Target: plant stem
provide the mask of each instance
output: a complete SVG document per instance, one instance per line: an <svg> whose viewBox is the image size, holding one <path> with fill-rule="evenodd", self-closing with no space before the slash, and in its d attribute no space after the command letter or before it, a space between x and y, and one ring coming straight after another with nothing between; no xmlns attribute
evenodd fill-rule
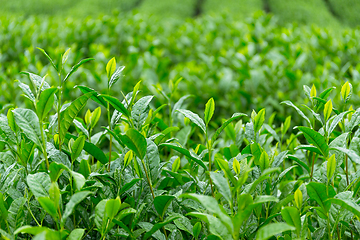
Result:
<svg viewBox="0 0 360 240"><path fill-rule="evenodd" d="M312 153L313 157L312 158L312 163L311 168L310 181L312 181L313 177L314 166L315 162L315 158L316 154L314 153Z"/></svg>
<svg viewBox="0 0 360 240"><path fill-rule="evenodd" d="M112 140L113 136L110 134L109 152L109 159L108 172L110 172L111 157L112 145ZM109 130L111 130L111 125L110 110L110 105L111 104L107 103L107 108L108 118L108 122Z"/></svg>
<svg viewBox="0 0 360 240"><path fill-rule="evenodd" d="M43 144L43 151L44 157L46 162L47 170L49 170L49 163L47 154L46 145L45 137L43 131L43 123L41 119L39 122L41 134L41 136Z"/></svg>
<svg viewBox="0 0 360 240"><path fill-rule="evenodd" d="M148 183L153 197L153 199L155 199L155 195L152 187L151 180L149 177L146 167L145 163L143 159L141 159L142 164L145 172ZM135 160L136 162L136 159Z"/></svg>
<svg viewBox="0 0 360 240"><path fill-rule="evenodd" d="M61 146L62 144L60 135L61 123L60 117L61 103L62 91L62 87L61 72L58 73L59 80L59 84L58 101L58 107L57 111L58 123L58 128L59 144L59 150L61 153Z"/></svg>
<svg viewBox="0 0 360 240"><path fill-rule="evenodd" d="M214 193L213 184L210 174L211 170L211 164L212 166L211 159L211 153L212 145L211 147L212 142L210 145L208 138L208 132L206 128L205 136L206 134L205 138L207 142L208 155L209 167L209 175L210 185L213 198L214 197L215 197Z"/></svg>

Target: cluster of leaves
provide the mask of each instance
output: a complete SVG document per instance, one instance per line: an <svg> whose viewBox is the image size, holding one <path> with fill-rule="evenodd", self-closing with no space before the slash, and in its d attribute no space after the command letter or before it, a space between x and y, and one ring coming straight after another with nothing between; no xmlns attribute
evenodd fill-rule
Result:
<svg viewBox="0 0 360 240"><path fill-rule="evenodd" d="M17 86L11 79L25 69L43 76L48 75L48 82L52 84L57 83L57 75L45 57L37 54L35 46L41 46L49 51L50 56L60 56L69 45L74 53L68 59L69 65L64 66L66 71L70 71L70 65L88 57L96 57L97 61L90 62L89 67L76 74L73 81L66 81L62 99L71 100L79 96L79 92L66 90L76 85L97 86L98 93L107 93L106 82L100 80L106 78L105 64L113 56L119 56L118 62L128 67L124 69L124 80L111 89L111 93L132 91L133 85L140 79L144 80L142 89L145 94L155 95L165 101L159 91L170 91L167 80L183 78L174 97L178 98L187 94L193 95L191 110L195 112L202 111L203 103L213 97L218 106L214 121L221 124L220 117L232 112L253 109L257 111L266 106L266 112L278 112L274 122L281 124L289 113L293 114L293 123L304 124L303 120L292 111L278 103L291 98L297 106L305 102L302 96L302 86L315 84L317 88L324 89L334 86L338 88L347 81L352 82L354 94L351 103L358 102L360 61L359 30L342 31L335 34L324 28L291 26L282 29L270 16L259 14L245 23L235 22L226 16L204 17L179 23L157 22L138 14L129 16L110 16L94 19L88 19L81 24L72 20L60 21L56 18L36 17L24 19L18 18L2 18L0 32L0 86L3 93L0 97L1 106L12 102L21 107L23 100L16 92ZM333 104L341 104L341 98L335 95ZM26 75L18 77L20 81L26 81Z"/></svg>
<svg viewBox="0 0 360 240"><path fill-rule="evenodd" d="M307 125L294 126L296 134L288 132L292 124L290 115L279 127L273 124L275 113L266 121L266 108L252 112L249 117L243 113L236 113L218 125L212 121L216 108L214 99L210 98L205 105L203 114L199 115L184 108L187 96L176 99L176 92L181 80L170 81L170 91L161 91L163 98L156 98L161 107L154 108L154 95L140 96L141 81L127 94L121 92L122 100L110 94L111 89L122 81L123 65L118 68L114 57L105 65L107 93L102 94L84 85L75 87L83 94L74 100L64 103L65 84L81 66L93 59L84 59L66 71L69 50L62 54L60 61L54 61L44 50L40 49L58 75L58 86L51 86L44 77L31 73L27 73L30 83L20 82L19 87L32 106L28 108L11 108L0 115L0 236L4 239L149 239L275 239L356 239L360 237L360 208L359 204L360 173L357 169L360 163L360 108L355 110L348 104L352 96L352 86L348 81L339 90L342 100L341 106L336 107L330 97L333 87L319 93L316 87L303 86L309 104L299 107L290 101L282 102L285 107L294 109ZM81 109L87 106L87 102L95 102L98 107L81 116ZM107 120L106 125L99 126L103 110ZM304 114L305 109L312 114Z"/></svg>

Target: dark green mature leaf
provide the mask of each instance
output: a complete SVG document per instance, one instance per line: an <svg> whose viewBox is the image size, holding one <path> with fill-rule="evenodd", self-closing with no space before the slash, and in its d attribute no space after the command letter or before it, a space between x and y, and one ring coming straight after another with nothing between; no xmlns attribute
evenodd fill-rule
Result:
<svg viewBox="0 0 360 240"><path fill-rule="evenodd" d="M300 214L297 208L295 207L286 207L281 210L281 215L286 222L288 224L295 227L297 232L297 235L300 236L301 228L301 223Z"/></svg>
<svg viewBox="0 0 360 240"><path fill-rule="evenodd" d="M132 108L131 115L131 119L132 117L135 127L139 130L140 130L147 117L147 109L150 103L153 98L153 96L146 96L144 97L143 97L136 102Z"/></svg>
<svg viewBox="0 0 360 240"><path fill-rule="evenodd" d="M119 193L119 195L123 194L124 193L132 187L138 182L142 179L139 178L135 178L133 179L129 182L124 185L121 189Z"/></svg>
<svg viewBox="0 0 360 240"><path fill-rule="evenodd" d="M125 135L118 135L122 142L130 149L134 151L137 156L141 159L144 159L147 149L147 142L145 138L141 133L136 130L132 128L128 130Z"/></svg>
<svg viewBox="0 0 360 240"><path fill-rule="evenodd" d="M43 120L47 115L51 109L53 105L55 97L54 98L54 94L57 92L57 88L53 87L51 88L49 88L41 92L40 97L37 103L36 104L36 109L38 116L40 120Z"/></svg>
<svg viewBox="0 0 360 240"><path fill-rule="evenodd" d="M8 214L8 210L6 209L5 204L4 198L2 193L0 191L0 215L2 219L7 219Z"/></svg>
<svg viewBox="0 0 360 240"><path fill-rule="evenodd" d="M329 187L322 183L311 182L306 185L307 193L311 199L315 200L324 210L326 212L329 210L330 206L330 205L325 203L326 200L335 196L335 194L336 194L334 190L331 186Z"/></svg>
<svg viewBox="0 0 360 240"><path fill-rule="evenodd" d="M92 61L90 60L95 60L92 58L86 58L88 59L84 59L82 60L71 68L70 72L66 75L63 81L64 82L66 82L71 75L82 65L87 62Z"/></svg>
<svg viewBox="0 0 360 240"><path fill-rule="evenodd" d="M92 96L92 93L87 93L74 100L60 115L60 122L61 120L60 130L59 137L60 135L61 144L63 143L64 139L65 136L70 126L75 118L81 110L86 104L88 99Z"/></svg>
<svg viewBox="0 0 360 240"><path fill-rule="evenodd" d="M232 197L229 185L227 181L222 175L221 173L217 172L210 172L210 176L211 178L218 190L222 195L228 202L230 205L231 207L232 201Z"/></svg>
<svg viewBox="0 0 360 240"><path fill-rule="evenodd" d="M333 198L331 198L325 201L328 203L333 203L338 205L348 210L354 214L358 217L360 217L360 206L355 202L351 200L345 199Z"/></svg>
<svg viewBox="0 0 360 240"><path fill-rule="evenodd" d="M156 183L158 179L159 173L161 171L160 166L160 157L158 149L158 146L152 141L148 139L146 139L147 145L145 163L146 161L146 164L149 168L150 177L152 181L154 184Z"/></svg>
<svg viewBox="0 0 360 240"><path fill-rule="evenodd" d="M320 155L322 155L322 153L319 148L316 147L312 145L301 145L297 147L296 146L295 150L301 149L299 150L305 150L316 153Z"/></svg>
<svg viewBox="0 0 360 240"><path fill-rule="evenodd" d="M84 94L91 92L93 95L92 94L91 99L97 103L98 103L106 108L107 106L107 104L105 100L101 97L100 96L95 90L86 86L78 85L80 86L75 86Z"/></svg>
<svg viewBox="0 0 360 240"><path fill-rule="evenodd" d="M324 157L328 157L329 147L324 136L310 128L301 126L299 126L298 129L303 133L305 137L309 142L310 144L314 144L321 152Z"/></svg>
<svg viewBox="0 0 360 240"><path fill-rule="evenodd" d="M29 109L18 108L13 110L11 111L13 111L16 123L19 127L31 141L33 141L36 145L41 147L41 132L39 124L39 120L37 116L33 111Z"/></svg>
<svg viewBox="0 0 360 240"><path fill-rule="evenodd" d="M186 117L188 118L202 130L204 134L206 131L206 127L204 122L197 114L192 112L188 110L182 109L178 109L177 111L181 113Z"/></svg>
<svg viewBox="0 0 360 240"><path fill-rule="evenodd" d="M0 136L4 138L5 141L9 143L13 143L13 144L17 142L16 139L15 133L12 130L9 125L7 117L3 116L5 115L0 115Z"/></svg>
<svg viewBox="0 0 360 240"><path fill-rule="evenodd" d="M268 239L277 234L287 231L291 231L296 230L296 228L285 223L271 223L267 225L266 225L259 229L256 236L256 240L264 240Z"/></svg>
<svg viewBox="0 0 360 240"><path fill-rule="evenodd" d="M180 218L183 217L182 215L173 213L169 216L162 222L156 224L144 235L143 239L145 240L152 236L155 232L164 226L174 221L175 220Z"/></svg>
<svg viewBox="0 0 360 240"><path fill-rule="evenodd" d="M154 206L156 210L161 217L163 217L168 207L172 201L175 197L176 196L166 195L159 195L161 196L156 196L154 200Z"/></svg>
<svg viewBox="0 0 360 240"><path fill-rule="evenodd" d="M50 187L51 183L51 182L50 178L48 174L43 172L38 172L40 173L30 174L27 177L27 183L31 191L34 195L36 198L41 197L47 197L49 196L48 191Z"/></svg>
<svg viewBox="0 0 360 240"><path fill-rule="evenodd" d="M92 192L88 191L80 191L82 192L78 192L71 196L70 200L69 201L66 205L65 210L61 219L61 224L63 227L65 223L67 218L70 216L77 204L78 204L81 202L90 195L93 194Z"/></svg>
<svg viewBox="0 0 360 240"><path fill-rule="evenodd" d="M204 163L200 158L196 157L190 153L187 149L181 147L173 143L163 143L158 146L160 147L167 147L171 149L173 149L189 158L191 160L195 162L205 169L206 171L207 169L207 168Z"/></svg>
<svg viewBox="0 0 360 240"><path fill-rule="evenodd" d="M216 142L215 141L223 130L232 122L239 119L243 116L247 116L246 114L242 113L234 113L232 117L224 122L220 128L218 128L212 137L212 143Z"/></svg>
<svg viewBox="0 0 360 240"><path fill-rule="evenodd" d="M9 213L7 219L8 222L12 232L16 229L24 225L25 219L24 209L25 209L26 198L22 197L15 199L14 200L11 204L9 209L8 210Z"/></svg>
<svg viewBox="0 0 360 240"><path fill-rule="evenodd" d="M360 164L360 156L356 154L356 152L350 149L345 148L341 147L331 147L330 150L337 150L346 154L350 157L351 160L357 164Z"/></svg>
<svg viewBox="0 0 360 240"><path fill-rule="evenodd" d="M103 99L109 103L118 111L123 114L127 117L130 117L130 114L126 107L116 98L108 95L103 95L103 94L99 96L103 98Z"/></svg>

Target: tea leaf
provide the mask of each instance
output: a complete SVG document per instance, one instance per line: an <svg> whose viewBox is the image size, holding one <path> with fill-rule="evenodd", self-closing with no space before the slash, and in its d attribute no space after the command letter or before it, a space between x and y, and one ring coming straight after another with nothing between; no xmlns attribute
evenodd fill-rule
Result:
<svg viewBox="0 0 360 240"><path fill-rule="evenodd" d="M86 94L79 97L75 100L60 114L61 128L59 135L60 136L61 144L60 142L61 145L64 140L64 138L71 124L80 111L86 104L88 99L91 97L92 93L86 93Z"/></svg>
<svg viewBox="0 0 360 240"><path fill-rule="evenodd" d="M37 116L33 111L29 109L18 108L13 110L14 116L16 123L19 127L31 141L32 141L38 146L42 146L41 141L41 132L39 124L39 120Z"/></svg>
<svg viewBox="0 0 360 240"><path fill-rule="evenodd" d="M66 82L71 75L75 72L76 72L79 67L85 63L95 59L91 58L86 58L88 59L84 59L82 60L71 68L70 72L66 75L63 81L64 82Z"/></svg>
<svg viewBox="0 0 360 240"><path fill-rule="evenodd" d="M264 240L268 239L277 234L287 231L291 231L296 230L296 228L285 223L270 223L260 228L257 233L256 238L258 240Z"/></svg>
<svg viewBox="0 0 360 240"><path fill-rule="evenodd" d="M319 133L307 127L299 126L298 128L304 135L310 144L314 144L321 152L323 156L327 157L329 151L329 147L326 142L325 138Z"/></svg>
<svg viewBox="0 0 360 240"><path fill-rule="evenodd" d="M204 134L206 131L206 127L204 122L197 114L192 112L188 110L182 109L178 109L177 111L181 113L186 117L188 118L202 130Z"/></svg>
<svg viewBox="0 0 360 240"><path fill-rule="evenodd" d="M212 97L211 99L209 99L207 103L206 103L204 115L204 118L206 126L207 126L211 119L214 113L215 109L215 103Z"/></svg>

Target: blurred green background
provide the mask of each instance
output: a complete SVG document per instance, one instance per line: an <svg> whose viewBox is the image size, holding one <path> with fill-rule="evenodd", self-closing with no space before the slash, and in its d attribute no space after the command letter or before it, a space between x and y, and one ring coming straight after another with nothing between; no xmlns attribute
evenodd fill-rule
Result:
<svg viewBox="0 0 360 240"><path fill-rule="evenodd" d="M0 15L21 15L25 16L34 15L70 16L78 18L90 16L105 15L113 14L114 11L123 14L134 11L161 19L183 19L191 17L195 17L205 14L229 14L233 19L242 20L251 16L257 11L261 10L273 14L278 18L280 24L284 24L294 22L301 24L315 24L320 27L355 27L359 25L360 21L360 1L356 0L220 0L113 0L15 0L0 0Z"/></svg>

